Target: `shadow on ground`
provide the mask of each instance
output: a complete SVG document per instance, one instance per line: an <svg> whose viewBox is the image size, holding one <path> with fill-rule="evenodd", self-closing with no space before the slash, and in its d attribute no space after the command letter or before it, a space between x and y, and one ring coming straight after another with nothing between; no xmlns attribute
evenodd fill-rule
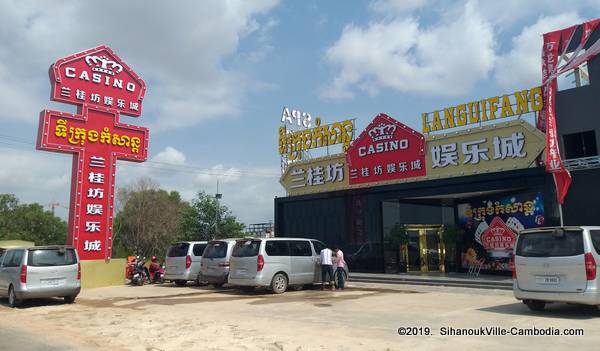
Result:
<svg viewBox="0 0 600 351"><path fill-rule="evenodd" d="M532 311L524 304L520 302L515 302L515 303L500 305L477 309L481 311L504 314L510 315L527 316L527 315L545 318L583 320L592 319L600 317L600 311L594 306L578 305L559 303L548 304L544 310L539 312Z"/></svg>

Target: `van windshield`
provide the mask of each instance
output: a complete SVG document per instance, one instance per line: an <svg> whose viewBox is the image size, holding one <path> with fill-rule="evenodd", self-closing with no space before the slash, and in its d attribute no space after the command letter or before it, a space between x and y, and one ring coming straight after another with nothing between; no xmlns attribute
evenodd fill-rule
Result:
<svg viewBox="0 0 600 351"><path fill-rule="evenodd" d="M59 266L72 265L77 263L76 253L74 249L64 249L57 248L53 249L30 249L29 252L27 266Z"/></svg>
<svg viewBox="0 0 600 351"><path fill-rule="evenodd" d="M252 257L258 255L261 241L259 240L241 240L236 242L232 254L233 257Z"/></svg>
<svg viewBox="0 0 600 351"><path fill-rule="evenodd" d="M178 243L171 245L171 246L168 251L167 256L168 257L182 257L187 256L188 253L189 243Z"/></svg>
<svg viewBox="0 0 600 351"><path fill-rule="evenodd" d="M522 234L519 239L516 251L516 256L529 257L561 257L582 255L584 251L583 242L582 231L564 231L564 236L556 236L550 231L538 232Z"/></svg>
<svg viewBox="0 0 600 351"><path fill-rule="evenodd" d="M225 242L213 242L209 243L204 252L203 257L208 258L224 258L226 257L227 249L227 243Z"/></svg>

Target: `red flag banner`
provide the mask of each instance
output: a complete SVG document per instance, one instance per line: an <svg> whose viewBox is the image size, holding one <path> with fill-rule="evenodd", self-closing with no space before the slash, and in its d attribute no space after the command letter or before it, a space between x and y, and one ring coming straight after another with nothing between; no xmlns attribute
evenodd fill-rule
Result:
<svg viewBox="0 0 600 351"><path fill-rule="evenodd" d="M571 175L565 167L560 155L555 112L555 101L557 86L557 77L561 74L577 67L592 58L600 52L600 43L596 42L580 55L579 54L586 44L591 34L600 22L600 19L594 20L560 30L544 34L543 38L542 59L542 79L544 106L537 121L537 127L546 132L546 171L553 174L559 203L562 205L571 183ZM558 61L565 57L576 30L579 26L583 26L583 31L579 45L561 67Z"/></svg>

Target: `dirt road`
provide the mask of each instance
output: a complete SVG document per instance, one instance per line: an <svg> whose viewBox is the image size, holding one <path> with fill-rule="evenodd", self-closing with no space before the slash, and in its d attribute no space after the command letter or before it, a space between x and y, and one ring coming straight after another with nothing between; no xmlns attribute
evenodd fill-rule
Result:
<svg viewBox="0 0 600 351"><path fill-rule="evenodd" d="M514 299L509 291L409 286L391 286L355 283L343 292L312 290L286 292L282 296L262 292L246 293L233 289L220 289L189 287L179 288L169 285L134 287L127 286L84 290L74 305L65 305L59 299L28 302L23 308L9 309L3 300L0 306L0 331L18 340L37 334L35 342L63 349L70 347L77 350L369 350L398 350L413 347L420 350L459 349L467 350L482 346L491 349L561 350L576 344L581 349L591 349L600 344L600 313L593 309L564 305L552 305L547 312L535 314ZM584 336L440 336L442 328L477 328L481 327L530 328L534 326L541 329L583 328ZM432 335L398 336L398 327L413 327L430 328ZM14 340L0 344L0 349L13 350Z"/></svg>

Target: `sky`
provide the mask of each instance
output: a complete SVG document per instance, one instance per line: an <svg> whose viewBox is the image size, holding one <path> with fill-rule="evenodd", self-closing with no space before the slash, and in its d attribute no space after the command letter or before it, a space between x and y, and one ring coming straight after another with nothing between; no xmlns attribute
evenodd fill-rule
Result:
<svg viewBox="0 0 600 351"><path fill-rule="evenodd" d="M420 113L539 85L541 80L541 34L600 17L600 0L560 1L483 0L477 1L409 0L338 1L218 0L168 2L158 1L50 1L4 0L0 4L0 193L14 193L23 203L60 204L55 213L66 219L71 179L71 155L34 150L40 111L47 108L74 113L74 106L49 101L50 87L47 69L56 59L106 43L146 81L147 89L141 118L121 117L122 121L150 128L149 158L144 164L118 161L117 187L127 186L141 177L150 177L164 189L179 191L185 200L191 200L199 190L214 195L218 181L222 200L244 224L273 221L275 197L286 196L280 182L280 160L277 149L277 133L284 105L321 117L323 124L353 118L359 133L381 111L420 131Z"/></svg>

